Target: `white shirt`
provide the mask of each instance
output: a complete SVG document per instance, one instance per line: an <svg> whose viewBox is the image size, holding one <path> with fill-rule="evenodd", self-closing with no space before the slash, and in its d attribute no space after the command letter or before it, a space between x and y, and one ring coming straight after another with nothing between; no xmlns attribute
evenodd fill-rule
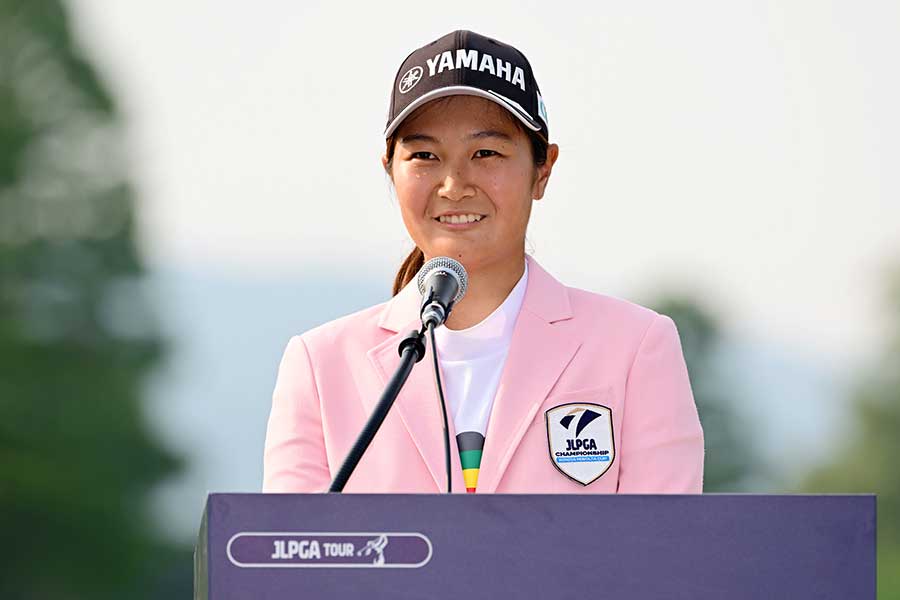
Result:
<svg viewBox="0 0 900 600"><path fill-rule="evenodd" d="M451 330L445 327L437 328L435 333L445 398L448 411L453 419L457 434L474 432L485 435L494 399L508 352L513 331L525 294L527 283L527 261L523 275L500 306L478 324L462 330Z"/></svg>

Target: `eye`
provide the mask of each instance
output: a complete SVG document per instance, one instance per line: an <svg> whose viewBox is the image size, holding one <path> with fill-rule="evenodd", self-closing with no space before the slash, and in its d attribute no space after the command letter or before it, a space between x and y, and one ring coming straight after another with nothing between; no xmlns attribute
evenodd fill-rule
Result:
<svg viewBox="0 0 900 600"><path fill-rule="evenodd" d="M430 152L426 151L420 151L414 152L410 155L410 159L432 160L430 159L436 158L434 154Z"/></svg>
<svg viewBox="0 0 900 600"><path fill-rule="evenodd" d="M476 151L475 156L478 158L485 158L493 156L499 156L499 153L493 150L487 149L480 149Z"/></svg>

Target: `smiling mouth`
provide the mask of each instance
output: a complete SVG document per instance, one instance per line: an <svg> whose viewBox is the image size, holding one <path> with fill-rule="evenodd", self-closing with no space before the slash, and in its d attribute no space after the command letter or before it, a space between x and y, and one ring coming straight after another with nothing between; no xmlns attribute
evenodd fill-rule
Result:
<svg viewBox="0 0 900 600"><path fill-rule="evenodd" d="M474 214L451 215L443 215L433 219L441 223L450 224L463 224L477 222L485 218L485 215Z"/></svg>

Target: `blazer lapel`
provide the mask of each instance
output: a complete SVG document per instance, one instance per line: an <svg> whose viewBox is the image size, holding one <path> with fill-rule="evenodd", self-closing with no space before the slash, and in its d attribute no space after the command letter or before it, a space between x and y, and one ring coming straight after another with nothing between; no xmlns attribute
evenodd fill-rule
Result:
<svg viewBox="0 0 900 600"><path fill-rule="evenodd" d="M446 491L446 474L442 430L442 417L434 381L432 350L428 339L425 358L414 366L391 411L396 411L433 478L436 487L435 492ZM409 333L420 328L418 316L420 297L413 281L388 303L378 325L396 333L369 351L367 355L379 376L382 386L364 397L363 401L369 411L373 410L385 386L401 361L398 352L399 342ZM452 416L448 413L450 443L452 484L454 492L466 493Z"/></svg>
<svg viewBox="0 0 900 600"><path fill-rule="evenodd" d="M495 491L521 439L548 394L581 345L580 340L553 323L573 318L566 288L540 267L531 257L527 257L529 273L525 297L514 329L509 351L490 416L480 470L477 492L491 493Z"/></svg>

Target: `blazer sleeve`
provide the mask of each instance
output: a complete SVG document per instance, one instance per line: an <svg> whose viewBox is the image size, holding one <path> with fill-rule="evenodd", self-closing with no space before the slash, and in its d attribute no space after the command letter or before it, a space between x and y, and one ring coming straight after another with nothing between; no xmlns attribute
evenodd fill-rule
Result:
<svg viewBox="0 0 900 600"><path fill-rule="evenodd" d="M702 492L704 453L704 437L693 395L678 333L674 321L666 315L656 315L640 344L627 378L621 432L618 493L673 493L685 494Z"/></svg>
<svg viewBox="0 0 900 600"><path fill-rule="evenodd" d="M327 491L331 477L326 455L319 397L309 354L305 344L300 336L294 336L288 343L279 367L267 428L264 455L263 492L297 493Z"/></svg>

